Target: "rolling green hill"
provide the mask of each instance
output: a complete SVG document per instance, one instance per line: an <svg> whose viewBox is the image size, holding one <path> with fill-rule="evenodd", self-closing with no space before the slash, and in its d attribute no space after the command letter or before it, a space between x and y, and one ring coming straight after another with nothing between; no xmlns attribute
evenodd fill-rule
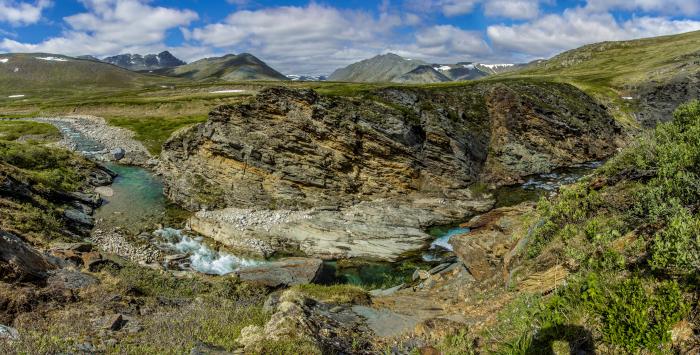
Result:
<svg viewBox="0 0 700 355"><path fill-rule="evenodd" d="M222 57L205 58L189 64L167 69L156 71L153 73L196 80L218 80L230 82L239 81L280 81L289 80L285 76L269 66L261 60L250 54L245 53L237 55L230 54Z"/></svg>
<svg viewBox="0 0 700 355"><path fill-rule="evenodd" d="M700 31L681 34L627 41L596 43L565 52L545 61L537 61L519 70L495 76L496 78L513 77L535 77L548 80L568 82L595 96L600 100L616 109L616 117L630 121L631 116L637 112L646 111L641 118L651 121L664 120L678 105L695 97L692 87L697 87L697 77L700 72Z"/></svg>
<svg viewBox="0 0 700 355"><path fill-rule="evenodd" d="M148 84L152 84L165 80L154 76L149 76L129 71L110 64L58 55L41 53L32 53L30 54L0 54L0 97L25 95L30 92L43 91L61 92L78 90L87 92L96 89L100 90L137 88Z"/></svg>

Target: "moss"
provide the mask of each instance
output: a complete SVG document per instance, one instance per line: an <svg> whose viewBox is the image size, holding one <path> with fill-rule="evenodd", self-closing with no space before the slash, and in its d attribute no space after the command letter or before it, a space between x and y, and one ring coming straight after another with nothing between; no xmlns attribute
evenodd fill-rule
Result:
<svg viewBox="0 0 700 355"><path fill-rule="evenodd" d="M161 152L163 143L170 137L172 133L181 128L186 126L203 122L207 119L207 115L200 115L196 116L172 117L151 117L129 118L109 118L108 123L112 125L128 129L135 132L135 138L143 143L152 154L157 155Z"/></svg>
<svg viewBox="0 0 700 355"><path fill-rule="evenodd" d="M43 143L56 141L60 139L61 135L57 128L52 125L44 123L16 120L11 120L7 121L0 121L0 140L13 141L22 138L30 138L31 140L38 141Z"/></svg>

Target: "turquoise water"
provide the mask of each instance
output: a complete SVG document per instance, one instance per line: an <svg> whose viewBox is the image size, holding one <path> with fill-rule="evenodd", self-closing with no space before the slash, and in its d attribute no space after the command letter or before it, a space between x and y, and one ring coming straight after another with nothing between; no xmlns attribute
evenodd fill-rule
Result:
<svg viewBox="0 0 700 355"><path fill-rule="evenodd" d="M142 168L112 164L106 166L119 174L111 186L114 192L113 197L103 197L105 204L95 212L95 218L100 225L107 227L119 227L134 233L145 232L152 232L161 223L168 223L172 219L178 219L177 214L185 214L184 211L169 203L163 194L163 185L160 179L147 170Z"/></svg>
<svg viewBox="0 0 700 355"><path fill-rule="evenodd" d="M190 214L178 207L169 203L163 194L163 185L160 179L147 170L142 168L112 164L107 166L119 174L111 187L114 191L114 196L105 198L106 202L95 214L98 225L106 227L119 227L135 234L146 232L150 233L162 227L180 229ZM450 238L457 234L468 233L469 229L456 226L443 226L431 228L427 232L436 238L426 250L419 251L397 263L360 261L350 261L328 262L324 264L324 283L344 283L360 285L369 288L382 288L391 287L410 280L416 268L429 269L438 264L443 259L452 255L449 243ZM541 196L555 192L561 184L574 182L598 165L592 165L557 171L553 173L528 177L526 184L500 188L494 192L499 207L512 205L525 201L535 201ZM202 272L216 274L225 274L234 270L237 266L260 261L242 259L218 250L202 238L183 235L179 239L167 241L160 247L177 252L191 252L190 266Z"/></svg>

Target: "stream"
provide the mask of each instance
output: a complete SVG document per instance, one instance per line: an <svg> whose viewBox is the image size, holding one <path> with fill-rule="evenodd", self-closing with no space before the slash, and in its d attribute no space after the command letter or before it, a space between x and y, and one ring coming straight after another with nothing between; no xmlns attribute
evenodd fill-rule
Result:
<svg viewBox="0 0 700 355"><path fill-rule="evenodd" d="M151 241L166 254L181 258L180 266L207 274L224 275L241 268L267 262L261 259L239 257L203 237L182 230L190 213L169 202L163 194L163 185L161 179L145 168L110 163L106 166L118 174L113 183L109 194L102 195L105 202L94 214L98 227L104 230L115 228L128 231L132 236L146 233L155 237ZM452 236L469 232L469 229L456 226L437 226L426 231L435 238L430 246L396 263L346 260L325 262L323 283L346 283L360 285L369 288L382 288L394 286L409 280L416 268L430 269L452 255L449 241ZM531 176L521 185L503 187L493 191L497 207L510 206L526 201L535 201L541 197L556 192L561 185L573 183L600 165L600 163L589 163L571 168L559 169L551 173ZM104 149L101 145L71 129L70 125L60 125L59 130L72 141L73 149L89 156Z"/></svg>

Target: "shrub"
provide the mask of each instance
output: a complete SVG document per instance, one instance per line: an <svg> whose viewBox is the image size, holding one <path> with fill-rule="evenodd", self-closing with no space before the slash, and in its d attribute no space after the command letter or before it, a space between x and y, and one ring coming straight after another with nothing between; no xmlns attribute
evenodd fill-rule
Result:
<svg viewBox="0 0 700 355"><path fill-rule="evenodd" d="M678 208L677 212L671 218L667 226L656 234L652 246L652 256L649 264L655 269L661 269L680 274L688 274L700 270L700 219L690 214L688 210L684 208Z"/></svg>
<svg viewBox="0 0 700 355"><path fill-rule="evenodd" d="M588 284L589 288L584 294L587 301L587 306L601 317L603 335L606 342L622 348L629 352L634 352L640 349L645 348L650 350L657 349L670 341L670 328L688 313L689 308L684 299L677 283L673 281L665 281L653 287L651 282L634 277L607 288L600 287L601 283L593 282Z"/></svg>

